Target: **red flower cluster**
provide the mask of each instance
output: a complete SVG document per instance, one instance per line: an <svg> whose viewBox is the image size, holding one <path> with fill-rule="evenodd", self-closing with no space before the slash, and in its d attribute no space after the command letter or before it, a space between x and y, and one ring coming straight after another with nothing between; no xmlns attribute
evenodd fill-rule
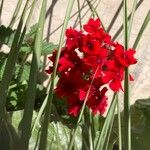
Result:
<svg viewBox="0 0 150 150"><path fill-rule="evenodd" d="M58 95L63 98L67 98L68 108L68 112L70 115L77 116L82 106L86 96L89 87L91 87L86 104L92 111L94 114L97 113L103 114L107 106L107 96L105 95L107 91L106 85L109 85L110 89L115 92L119 91L119 89L123 90L121 83L124 78L124 69L137 62L135 58L134 59L135 50L131 49L125 51L123 46L118 43L112 42L110 35L107 34L102 27L99 19L93 20L95 19L90 19L88 23L83 26L84 31L78 31L74 29L70 28L66 30L66 37L67 37L65 45L62 49L58 67L58 73L60 78L58 82L57 86L55 90ZM56 56L56 50L53 54L49 59L54 63ZM50 74L54 70L52 65L46 72ZM94 80L91 86L90 85L94 76Z"/></svg>

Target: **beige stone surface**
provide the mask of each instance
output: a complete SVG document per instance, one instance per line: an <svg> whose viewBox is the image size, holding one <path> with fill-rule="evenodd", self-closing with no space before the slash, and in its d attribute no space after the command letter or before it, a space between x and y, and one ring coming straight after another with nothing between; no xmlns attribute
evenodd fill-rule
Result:
<svg viewBox="0 0 150 150"><path fill-rule="evenodd" d="M136 66L130 68L130 72L134 75L135 79L135 80L131 85L130 97L131 103L134 103L136 99L150 97L150 23L145 31L140 43L137 48L137 52L136 56L138 60L138 62ZM52 0L48 0L48 8L49 10L47 14L47 20L45 26L45 37L51 41L52 42L58 43L61 29L60 26L63 22L67 5L68 0ZM111 21L117 9L121 2L121 0L101 0L99 6L97 7L97 11L105 27L107 28ZM147 13L150 8L150 0L144 0L136 12L134 20L131 34L130 39L130 47L132 47L138 32ZM17 1L18 0L4 0L4 8L2 14L2 24L8 25L16 5ZM122 25L123 19L123 10L121 10L118 17L115 22L110 32L112 36L116 33L117 29ZM40 8L41 0L37 0L37 2L35 10L32 18L31 25L37 23ZM82 19L82 23L86 23L89 18L91 13L87 5L81 12L81 16L85 15ZM132 6L134 0L128 0L128 12L130 13ZM69 26L74 24L76 20L77 16L77 14L70 19ZM123 35L122 33L118 36L117 40L120 42L124 41L123 40ZM75 4L73 10L73 14L78 10L77 5L77 1L75 1ZM91 0L91 2L96 1L93 6L97 6L98 0ZM80 1L81 7L84 2L85 1L81 0ZM47 35L51 35L48 38ZM121 96L122 98L122 93Z"/></svg>

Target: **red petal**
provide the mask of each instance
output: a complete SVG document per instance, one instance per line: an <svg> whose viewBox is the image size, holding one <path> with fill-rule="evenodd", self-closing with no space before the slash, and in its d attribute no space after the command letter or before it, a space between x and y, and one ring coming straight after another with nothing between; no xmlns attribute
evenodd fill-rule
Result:
<svg viewBox="0 0 150 150"><path fill-rule="evenodd" d="M73 116L76 117L77 117L77 116L79 113L81 107L79 106L72 106L74 107L70 107L68 110L68 113Z"/></svg>
<svg viewBox="0 0 150 150"><path fill-rule="evenodd" d="M120 88L121 90L122 88L122 86L120 81L114 81L114 80L110 82L109 86L114 92L118 92Z"/></svg>
<svg viewBox="0 0 150 150"><path fill-rule="evenodd" d="M114 73L110 71L105 71L104 74L105 74L103 78L102 79L104 83L107 83L114 78Z"/></svg>
<svg viewBox="0 0 150 150"><path fill-rule="evenodd" d="M130 81L134 81L134 79L132 75L130 73L129 75L129 79Z"/></svg>
<svg viewBox="0 0 150 150"><path fill-rule="evenodd" d="M82 102L84 100L86 96L86 92L84 90L80 89L79 92L79 98Z"/></svg>

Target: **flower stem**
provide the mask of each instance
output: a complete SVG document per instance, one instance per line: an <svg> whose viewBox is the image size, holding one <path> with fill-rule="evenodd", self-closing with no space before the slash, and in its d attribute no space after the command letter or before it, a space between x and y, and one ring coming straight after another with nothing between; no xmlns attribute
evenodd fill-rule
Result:
<svg viewBox="0 0 150 150"><path fill-rule="evenodd" d="M130 110L129 95L129 78L128 80L129 73L128 68L125 68L125 74L124 89L124 146L125 150L131 150L131 125ZM124 0L123 10L124 14L124 21L123 25L124 29L124 43L125 49L127 52L128 46L128 24L127 9L127 0Z"/></svg>

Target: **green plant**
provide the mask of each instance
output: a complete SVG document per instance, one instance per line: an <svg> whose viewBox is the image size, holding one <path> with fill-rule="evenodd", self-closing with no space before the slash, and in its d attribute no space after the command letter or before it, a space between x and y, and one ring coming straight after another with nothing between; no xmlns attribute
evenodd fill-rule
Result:
<svg viewBox="0 0 150 150"><path fill-rule="evenodd" d="M11 150L16 149L37 149L42 150L51 149L70 150L74 149L101 150L112 150L114 145L118 145L120 150L123 148L127 150L141 149L148 150L150 144L147 142L149 129L149 99L143 101L139 100L130 108L130 95L129 78L130 70L125 69L124 96L124 113L120 113L120 103L118 95L119 93L115 92L112 99L111 104L107 113L106 117L95 115L89 109L86 104L90 95L90 92L99 68L96 68L86 94L81 110L77 118L67 115L67 98L60 98L54 90L60 77L59 71L58 70L60 57L64 43L66 29L70 20L72 18L71 14L75 1L73 0L68 1L65 18L63 23L59 42L55 44L44 39L43 36L46 12L47 4L47 0L41 1L41 6L39 18L39 21L30 27L29 26L32 15L37 1L35 0L30 1L26 0L22 13L21 10L22 0L18 0L18 2L11 20L8 27L1 25L0 28L0 47L7 45L10 49L10 53L0 52L0 134L2 135L0 138L0 149L6 149ZM126 51L129 46L131 32L133 28L133 22L137 10L143 1L134 0L131 13L128 13L128 4L127 0L123 0L108 27L107 29L102 19L101 22L104 30L110 32L123 7L123 25L120 26L112 38L114 41L120 34L123 30L124 40L124 46ZM98 14L97 8L101 3L103 1L93 0L85 0L81 6L81 2L77 0L77 12L72 16L76 17L74 28L79 24L80 30L84 27L82 22L85 15L83 10L87 9L90 14L89 18L93 17L101 19L101 15ZM52 75L48 77L45 72L47 65L41 58L52 54L57 48L57 53ZM149 24L150 18L150 12L149 10L146 16L134 42L132 48L136 49L146 28ZM138 120L135 119L137 113L144 124L137 124ZM5 0L1 1L0 13L0 17L2 16L3 7ZM42 83L48 78L48 85L47 87ZM18 24L16 29L13 25ZM139 142L144 138L143 143ZM18 15L20 11L22 16ZM85 75L85 79L89 79ZM4 146L1 145L4 141ZM116 107L118 111L116 113Z"/></svg>

